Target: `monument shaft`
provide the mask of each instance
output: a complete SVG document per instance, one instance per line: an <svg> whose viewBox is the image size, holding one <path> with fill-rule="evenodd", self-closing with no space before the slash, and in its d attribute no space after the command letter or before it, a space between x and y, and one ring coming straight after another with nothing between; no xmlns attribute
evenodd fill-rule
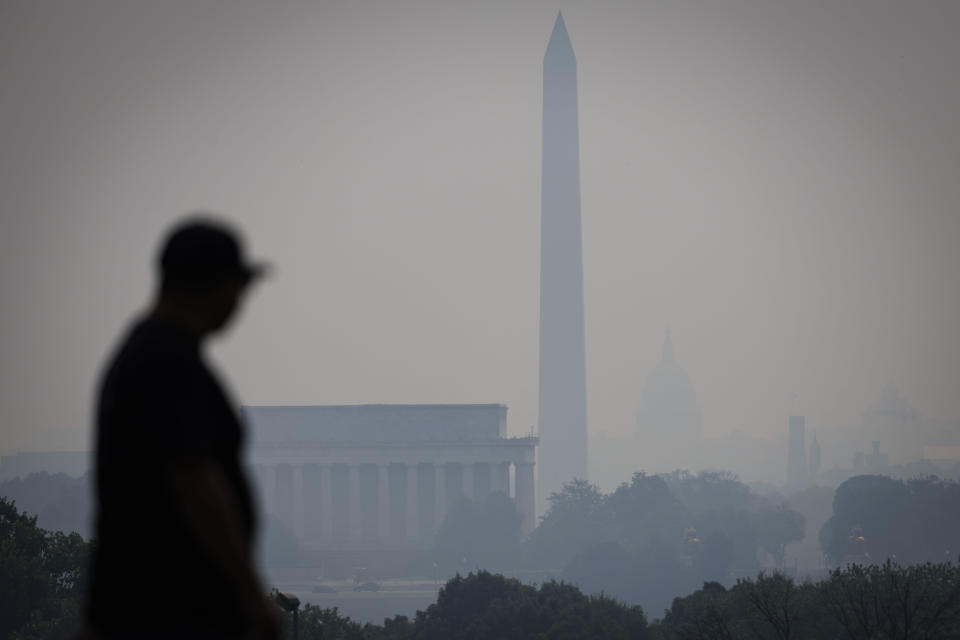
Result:
<svg viewBox="0 0 960 640"><path fill-rule="evenodd" d="M587 446L585 356L581 231L576 58L562 16L558 15L543 62L543 94L540 309L539 398L540 473L538 494L543 501L570 479L587 477Z"/></svg>

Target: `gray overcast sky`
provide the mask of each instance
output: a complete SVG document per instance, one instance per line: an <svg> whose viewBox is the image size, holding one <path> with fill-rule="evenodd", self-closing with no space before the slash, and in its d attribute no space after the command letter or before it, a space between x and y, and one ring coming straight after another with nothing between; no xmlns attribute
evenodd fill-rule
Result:
<svg viewBox="0 0 960 640"><path fill-rule="evenodd" d="M0 451L87 448L94 380L106 351L152 289L150 263L160 234L177 215L199 208L223 212L245 228L254 252L277 263L277 277L256 291L240 324L213 352L239 398L248 403L503 402L510 406L510 429L518 435L536 423L541 63L558 5L545 2L48 2L0 0ZM956 2L651 0L562 4L579 63L589 425L593 432L630 433L644 377L657 362L666 327L697 390L706 433L781 434L790 410L806 411L812 427L849 424L891 378L925 416L957 416L960 375L960 125L960 3Z"/></svg>

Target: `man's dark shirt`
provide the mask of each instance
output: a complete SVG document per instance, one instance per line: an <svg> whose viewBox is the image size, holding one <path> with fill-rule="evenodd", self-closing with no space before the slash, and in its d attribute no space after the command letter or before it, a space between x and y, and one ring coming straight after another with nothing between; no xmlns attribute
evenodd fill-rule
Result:
<svg viewBox="0 0 960 640"><path fill-rule="evenodd" d="M108 367L100 391L97 418L97 540L89 605L90 622L97 629L114 632L155 630L200 629L230 633L238 631L240 616L232 587L198 546L184 520L167 478L179 466L210 463L221 471L234 495L248 544L253 534L254 520L250 494L239 460L243 437L242 427L224 391L201 357L198 341L176 325L150 317L135 325Z"/></svg>

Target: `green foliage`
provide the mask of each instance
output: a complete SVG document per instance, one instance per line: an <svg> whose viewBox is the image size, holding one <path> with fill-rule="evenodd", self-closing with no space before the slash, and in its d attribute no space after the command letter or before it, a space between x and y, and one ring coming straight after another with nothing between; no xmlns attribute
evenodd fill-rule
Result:
<svg viewBox="0 0 960 640"><path fill-rule="evenodd" d="M630 603L640 603L646 609L652 611L662 610L669 605L670 600L674 594L688 592L697 586L695 573L677 554L675 548L669 547L655 540L648 545L635 551L629 551L616 543L604 543L587 547L567 565L563 573L564 577L588 593L604 593Z"/></svg>
<svg viewBox="0 0 960 640"><path fill-rule="evenodd" d="M960 568L947 564L928 563L903 567L888 561L881 565L862 566L854 565L842 570L835 570L828 581L824 582L821 589L822 605L840 625L850 640L910 638L960 638Z"/></svg>
<svg viewBox="0 0 960 640"><path fill-rule="evenodd" d="M597 487L582 481L571 482L550 498L550 509L527 543L527 560L538 569L562 569L562 576L590 593L604 592L654 611L667 607L675 594L688 592L704 581L730 582L732 571L750 575L760 568L759 555L767 552L777 566L783 566L786 545L804 537L804 516L784 505L773 504L750 490L731 473L709 472L693 475L683 471L663 476L638 473L610 494L604 496Z"/></svg>
<svg viewBox="0 0 960 640"><path fill-rule="evenodd" d="M537 567L558 569L562 568L588 545L615 541L613 516L607 505L607 500L598 487L584 480L578 479L564 485L562 490L548 497L549 507L539 526L533 531L527 545L528 554L531 562Z"/></svg>
<svg viewBox="0 0 960 640"><path fill-rule="evenodd" d="M510 499L501 492L494 492L484 501L463 500L455 506L445 519L436 539L434 556L439 565L446 568L488 568L511 566L515 563L521 535L521 516Z"/></svg>
<svg viewBox="0 0 960 640"><path fill-rule="evenodd" d="M264 524L263 539L259 546L260 559L266 566L296 566L301 560L301 549L299 541L291 529L274 514L264 514L265 518Z"/></svg>
<svg viewBox="0 0 960 640"><path fill-rule="evenodd" d="M667 612L662 622L654 624L658 636L666 638L675 638L679 640L732 640L736 637L736 624L730 594L723 585L716 582L706 582L701 589L686 597L675 599L671 608Z"/></svg>
<svg viewBox="0 0 960 640"><path fill-rule="evenodd" d="M851 562L882 562L889 558L904 564L945 561L957 550L957 541L960 536L960 484L930 476L920 477L905 481L874 475L852 477L837 488L833 503L833 514L820 531L820 542L824 551L834 563Z"/></svg>
<svg viewBox="0 0 960 640"><path fill-rule="evenodd" d="M38 526L51 531L77 532L86 537L90 531L91 517L91 491L89 474L76 478L60 473L37 472L30 474L23 478L18 477L0 483L0 495L18 504L21 510L36 514Z"/></svg>
<svg viewBox="0 0 960 640"><path fill-rule="evenodd" d="M75 533L49 532L37 526L37 517L19 513L14 502L0 496L0 637L16 640L43 640L69 637L79 624L82 590L85 584L85 572L92 546Z"/></svg>
<svg viewBox="0 0 960 640"><path fill-rule="evenodd" d="M587 638L643 640L649 637L646 619L640 607L631 607L604 596L585 596L577 587L551 581L537 588L502 576L483 571L464 577L457 575L441 589L437 602L424 611L419 611L413 621L404 616L386 620L383 625L360 624L339 614L337 608L323 609L307 604L299 614L299 637L308 640L483 640L494 638L501 640L576 640ZM287 637L291 637L291 616L285 613Z"/></svg>
<svg viewBox="0 0 960 640"><path fill-rule="evenodd" d="M358 623L346 616L341 616L337 608L321 608L308 603L299 612L299 639L304 640L389 640L410 637L406 635L397 635L398 629L409 630L409 624L405 628L401 622L388 621L387 627ZM292 614L284 613L285 637L292 638Z"/></svg>
<svg viewBox="0 0 960 640"><path fill-rule="evenodd" d="M755 513L747 509L730 506L722 508L708 510L692 516L694 528L692 533L694 537L688 545L686 553L694 558L694 562L705 570L710 567L709 573L702 575L703 580L716 580L729 583L729 570L736 569L740 574L756 572L759 568L758 551L760 547L760 540Z"/></svg>
<svg viewBox="0 0 960 640"><path fill-rule="evenodd" d="M653 626L659 638L682 640L729 640L735 638L751 638L830 640L841 637L856 640L960 639L960 568L950 564L927 564L904 567L888 562L883 565L864 567L856 565L834 571L827 580L817 583L806 582L798 584L782 574L760 575L755 579L739 581L729 590L717 583L708 583L687 597L676 598L663 620Z"/></svg>
<svg viewBox="0 0 960 640"><path fill-rule="evenodd" d="M788 640L796 635L798 620L801 616L799 590L793 580L779 573L767 575L761 572L755 580L739 580L733 591L742 597L749 605L746 609L746 614L742 618L757 637L775 638L779 640Z"/></svg>
<svg viewBox="0 0 960 640"><path fill-rule="evenodd" d="M656 542L674 549L675 556L681 554L685 531L692 523L691 513L674 494L662 476L649 476L642 472L634 474L630 484L623 483L608 498L608 505L613 515L619 542L628 549L637 550Z"/></svg>
<svg viewBox="0 0 960 640"><path fill-rule="evenodd" d="M635 556L615 542L609 542L588 546L570 562L563 572L581 588L588 593L606 592L629 601L636 601L641 580L638 570L638 562Z"/></svg>
<svg viewBox="0 0 960 640"><path fill-rule="evenodd" d="M712 510L735 509L755 509L764 503L764 498L754 492L740 480L736 474L726 471L705 471L698 474L692 474L686 471L679 470L662 476L671 491L686 508L693 512L702 512Z"/></svg>
<svg viewBox="0 0 960 640"><path fill-rule="evenodd" d="M805 535L800 541L790 544L788 551L791 557L795 559L800 566L813 567L820 567L823 563L823 553L819 544L818 535L823 526L832 514L833 497L835 492L833 488L816 486L807 488L791 495L787 499L787 503L790 507L803 515L805 519Z"/></svg>
<svg viewBox="0 0 960 640"><path fill-rule="evenodd" d="M571 585L554 582L545 583L539 589L502 576L479 571L466 577L455 576L441 591L437 603L417 615L413 637L419 640L466 640L496 638L504 640L602 638L642 639L648 637L646 619L640 607L629 607L604 596L587 596Z"/></svg>
<svg viewBox="0 0 960 640"><path fill-rule="evenodd" d="M754 515L755 527L760 547L774 558L777 568L783 568L785 561L785 549L786 545L803 539L804 535L805 519L803 515L785 505L762 506Z"/></svg>

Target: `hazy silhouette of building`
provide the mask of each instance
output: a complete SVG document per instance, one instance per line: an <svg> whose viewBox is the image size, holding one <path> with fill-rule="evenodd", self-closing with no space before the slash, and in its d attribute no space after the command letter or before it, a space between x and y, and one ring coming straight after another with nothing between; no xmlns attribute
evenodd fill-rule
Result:
<svg viewBox="0 0 960 640"><path fill-rule="evenodd" d="M788 489L798 489L806 485L808 481L808 471L806 459L805 430L805 416L790 416L788 423L788 453L786 485Z"/></svg>
<svg viewBox="0 0 960 640"><path fill-rule="evenodd" d="M869 454L859 451L854 454L853 467L855 471L863 473L881 473L886 472L889 468L889 458L888 454L880 452L880 442L876 440L872 442L872 452Z"/></svg>
<svg viewBox="0 0 960 640"><path fill-rule="evenodd" d="M821 449L815 433L814 433L812 442L809 449L809 478L811 481L815 479L821 467Z"/></svg>
<svg viewBox="0 0 960 640"><path fill-rule="evenodd" d="M889 382L884 388L879 400L871 405L861 416L861 426L864 435L872 441L882 441L889 452L890 458L900 464L916 461L924 457L924 448L932 439L925 429L916 410L900 393L893 382Z"/></svg>
<svg viewBox="0 0 960 640"><path fill-rule="evenodd" d="M547 497L573 478L587 478L587 445L585 355L581 230L579 167L578 112L576 57L562 17L559 12L543 61L542 177L539 377L539 490L541 511Z"/></svg>
<svg viewBox="0 0 960 640"><path fill-rule="evenodd" d="M858 451L854 453L852 465L854 472L860 473L864 472L866 467L865 459L865 455L862 451Z"/></svg>
<svg viewBox="0 0 960 640"><path fill-rule="evenodd" d="M640 405L637 415L637 432L642 449L672 466L691 468L698 462L698 446L701 433L701 413L690 377L676 361L670 333L667 331L659 364L648 375L640 396Z"/></svg>
<svg viewBox="0 0 960 640"><path fill-rule="evenodd" d="M247 406L242 409L252 437L249 456L264 510L284 523L307 549L405 549L429 547L449 510L462 499L484 500L491 492L502 492L514 499L526 533L535 526L535 437L506 438L506 406L494 404L384 405L294 406Z"/></svg>

